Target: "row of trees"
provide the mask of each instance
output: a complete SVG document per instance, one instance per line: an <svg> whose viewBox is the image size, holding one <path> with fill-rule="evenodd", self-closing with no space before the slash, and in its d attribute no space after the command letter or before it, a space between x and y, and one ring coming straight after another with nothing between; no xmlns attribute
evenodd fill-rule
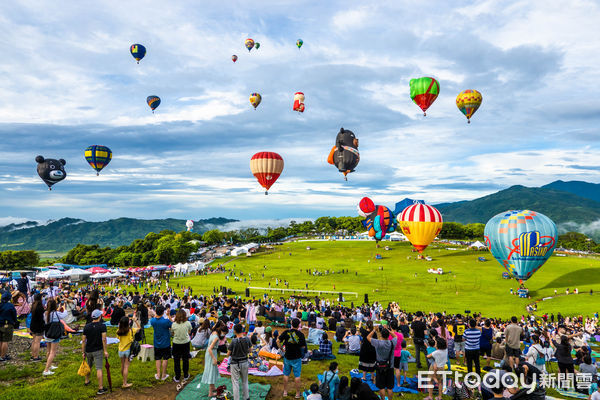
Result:
<svg viewBox="0 0 600 400"><path fill-rule="evenodd" d="M562 235L559 235L557 242L557 247L562 247L562 248L600 253L600 245L590 238L585 235L581 233L573 232L568 232Z"/></svg>
<svg viewBox="0 0 600 400"><path fill-rule="evenodd" d="M8 251L0 252L0 269L14 270L23 269L24 267L28 267L37 266L40 260L39 256L37 252L33 250L13 251Z"/></svg>

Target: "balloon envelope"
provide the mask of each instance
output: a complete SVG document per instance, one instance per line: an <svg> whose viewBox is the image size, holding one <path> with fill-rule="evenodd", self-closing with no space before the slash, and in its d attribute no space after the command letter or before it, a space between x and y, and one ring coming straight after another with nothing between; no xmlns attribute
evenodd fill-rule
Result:
<svg viewBox="0 0 600 400"><path fill-rule="evenodd" d="M293 111L304 112L305 108L304 101L305 100L305 96L303 92L296 92L294 95L294 100L293 107Z"/></svg>
<svg viewBox="0 0 600 400"><path fill-rule="evenodd" d="M423 78L411 79L410 82L410 98L421 108L425 115L426 111L436 99L440 91L440 86L438 81L430 77L421 77Z"/></svg>
<svg viewBox="0 0 600 400"><path fill-rule="evenodd" d="M254 40L250 38L249 38L245 40L245 47L249 50L247 51L251 51L255 44Z"/></svg>
<svg viewBox="0 0 600 400"><path fill-rule="evenodd" d="M265 195L270 188L277 180L283 170L284 162L282 158L279 154L272 152L260 152L251 157L250 166L251 171L258 181L260 185L266 189Z"/></svg>
<svg viewBox="0 0 600 400"><path fill-rule="evenodd" d="M144 57L146 53L146 49L143 45L139 44L134 44L130 46L130 52L131 54L137 62L139 65L139 61Z"/></svg>
<svg viewBox="0 0 600 400"><path fill-rule="evenodd" d="M108 165L112 158L112 151L108 147L99 145L93 145L86 148L84 153L86 161L90 164L90 166L96 170L97 174L105 167Z"/></svg>
<svg viewBox="0 0 600 400"><path fill-rule="evenodd" d="M260 48L260 44L259 42L255 42L254 48L257 50Z"/></svg>
<svg viewBox="0 0 600 400"><path fill-rule="evenodd" d="M398 223L402 232L409 240L414 247L421 253L435 238L441 231L443 225L442 214L435 208L426 204L416 203L405 208L397 218Z"/></svg>
<svg viewBox="0 0 600 400"><path fill-rule="evenodd" d="M547 260L551 255L556 247L557 229L553 221L543 214L528 210L511 210L499 214L490 219L486 225L484 231L485 242L492 254L510 275L522 282L530 278Z"/></svg>
<svg viewBox="0 0 600 400"><path fill-rule="evenodd" d="M231 58L234 63L238 60L238 56L236 55L232 55L232 56Z"/></svg>
<svg viewBox="0 0 600 400"><path fill-rule="evenodd" d="M482 97L481 93L476 90L469 89L462 92L457 96L456 100L456 104L458 108L466 117L470 124L470 119L480 106L482 102Z"/></svg>
<svg viewBox="0 0 600 400"><path fill-rule="evenodd" d="M252 106L253 106L255 110L261 102L262 98L260 94L258 93L252 93L249 98L249 100Z"/></svg>
<svg viewBox="0 0 600 400"><path fill-rule="evenodd" d="M299 49L301 48L303 44L303 40L302 39L298 39L296 43L296 44Z"/></svg>
<svg viewBox="0 0 600 400"><path fill-rule="evenodd" d="M186 223L187 231L192 231L192 229L194 225L194 224L193 220L187 220Z"/></svg>
<svg viewBox="0 0 600 400"><path fill-rule="evenodd" d="M161 102L161 99L157 96L152 95L147 97L147 103L153 112L159 106Z"/></svg>

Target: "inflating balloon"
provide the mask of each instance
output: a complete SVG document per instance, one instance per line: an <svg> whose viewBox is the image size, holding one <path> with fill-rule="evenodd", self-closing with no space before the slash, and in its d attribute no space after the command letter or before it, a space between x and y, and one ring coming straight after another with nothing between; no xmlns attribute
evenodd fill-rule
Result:
<svg viewBox="0 0 600 400"><path fill-rule="evenodd" d="M277 180L283 170L284 162L282 158L279 154L272 152L259 152L252 157L250 163L250 168L260 185L266 189L265 194L266 196L270 188Z"/></svg>
<svg viewBox="0 0 600 400"><path fill-rule="evenodd" d="M378 242L385 237L387 233L395 232L396 224L393 213L387 206L375 205L373 201L368 197L364 197L359 203L358 208L358 213L365 218L363 225L367 230L369 237L373 237Z"/></svg>
<svg viewBox="0 0 600 400"><path fill-rule="evenodd" d="M256 109L261 102L262 98L260 94L258 93L252 93L249 98L249 100L251 104L254 108L256 111Z"/></svg>
<svg viewBox="0 0 600 400"><path fill-rule="evenodd" d="M484 228L484 236L485 242L492 254L511 276L517 279L522 283L533 275L547 260L552 254L556 246L557 234L557 227L550 218L538 212L527 210L511 210L499 214L490 219Z"/></svg>
<svg viewBox="0 0 600 400"><path fill-rule="evenodd" d="M416 203L405 208L397 217L398 224L402 232L408 239L414 247L420 254L430 244L441 231L443 225L442 214L435 208L426 204Z"/></svg>
<svg viewBox="0 0 600 400"><path fill-rule="evenodd" d="M50 191L53 185L65 179L67 174L64 168L66 161L63 159L45 159L43 156L39 155L34 159L37 163L37 172L40 177L47 185Z"/></svg>
<svg viewBox="0 0 600 400"><path fill-rule="evenodd" d="M146 53L146 49L143 45L139 44L134 44L130 46L130 52L131 54L137 62L139 65L139 61L144 58L144 57Z"/></svg>
<svg viewBox="0 0 600 400"><path fill-rule="evenodd" d="M257 51L260 47L260 43L258 42L256 42L254 46L254 47Z"/></svg>
<svg viewBox="0 0 600 400"><path fill-rule="evenodd" d="M293 107L293 111L304 112L305 108L304 102L305 98L304 93L302 92L296 92L294 95L294 100Z"/></svg>
<svg viewBox="0 0 600 400"><path fill-rule="evenodd" d="M347 174L353 172L360 160L360 155L358 149L358 140L352 131L346 130L342 127L337 135L335 145L331 150L328 157L328 163L337 167L340 172L344 174L345 180L347 180Z"/></svg>
<svg viewBox="0 0 600 400"><path fill-rule="evenodd" d="M160 105L161 101L161 99L157 96L152 95L147 97L147 103L151 109L154 114L154 110Z"/></svg>
<svg viewBox="0 0 600 400"><path fill-rule="evenodd" d="M255 44L254 40L250 38L249 38L245 40L245 46L248 50L250 52L254 46Z"/></svg>
<svg viewBox="0 0 600 400"><path fill-rule="evenodd" d="M236 55L232 55L232 56L231 58L234 63L238 60L238 56Z"/></svg>
<svg viewBox="0 0 600 400"><path fill-rule="evenodd" d="M303 40L302 39L298 39L296 43L296 44L299 49L301 48L303 44Z"/></svg>
<svg viewBox="0 0 600 400"><path fill-rule="evenodd" d="M426 116L426 111L436 99L440 91L440 85L436 79L429 77L421 77L423 78L411 79L410 82L410 98L421 108Z"/></svg>
<svg viewBox="0 0 600 400"><path fill-rule="evenodd" d="M470 90L470 89L462 92L457 96L456 100L456 104L458 108L466 117L470 124L470 119L480 106L482 102L482 97L481 93L476 90Z"/></svg>
<svg viewBox="0 0 600 400"><path fill-rule="evenodd" d="M188 220L187 219L186 224L187 231L193 231L193 228L194 224L193 220Z"/></svg>
<svg viewBox="0 0 600 400"><path fill-rule="evenodd" d="M108 147L99 145L93 145L86 148L84 153L86 161L90 164L91 167L95 169L98 175L101 170L108 165L112 158L112 151Z"/></svg>

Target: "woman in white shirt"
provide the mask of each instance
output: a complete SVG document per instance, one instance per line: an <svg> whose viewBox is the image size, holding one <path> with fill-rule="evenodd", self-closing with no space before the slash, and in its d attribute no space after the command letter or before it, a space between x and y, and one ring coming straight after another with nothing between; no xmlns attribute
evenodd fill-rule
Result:
<svg viewBox="0 0 600 400"><path fill-rule="evenodd" d="M55 374L52 370L57 368L56 366L52 365L52 363L56 355L60 339L61 338L54 339L46 338L45 340L47 344L47 360L45 368L42 375L47 376ZM62 328L62 321L66 316L66 312L59 312L57 309L57 304L55 299L50 299L47 304L46 312L44 315L44 323L49 324L55 322L60 323Z"/></svg>

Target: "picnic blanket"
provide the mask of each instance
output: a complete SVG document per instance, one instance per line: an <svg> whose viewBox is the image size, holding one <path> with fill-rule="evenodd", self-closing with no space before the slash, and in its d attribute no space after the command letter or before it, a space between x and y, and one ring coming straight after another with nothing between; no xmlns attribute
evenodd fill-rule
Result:
<svg viewBox="0 0 600 400"><path fill-rule="evenodd" d="M582 399L587 399L588 395L583 394L573 390L566 390L558 388L554 389L562 396L573 398Z"/></svg>
<svg viewBox="0 0 600 400"><path fill-rule="evenodd" d="M118 338L107 337L107 345L114 344L116 344L120 342ZM80 341L80 345L82 342L83 341Z"/></svg>
<svg viewBox="0 0 600 400"><path fill-rule="evenodd" d="M284 374L280 369L275 366L273 366L265 372L261 371L257 368L248 368L248 374L250 375L267 377L280 376ZM227 368L229 358L225 358L218 367L218 370L221 375L225 375L229 376L231 375ZM268 367L268 363L266 363L267 369Z"/></svg>
<svg viewBox="0 0 600 400"><path fill-rule="evenodd" d="M201 384L202 374L198 374L190 383L186 385L182 391L176 396L176 400L210 400L208 396L208 384ZM266 398L271 388L271 385L251 382L249 384L249 398L252 400L260 400ZM227 389L231 392L232 391L231 378L221 377L216 381L216 386L226 385Z"/></svg>
<svg viewBox="0 0 600 400"><path fill-rule="evenodd" d="M398 383L395 378L395 385L393 391L395 393L405 392L406 393L420 393L417 389L418 378L407 378L405 383L403 375L400 378L400 384L402 385L406 383L409 387L402 386L398 386ZM367 373L366 376L366 381L365 381L376 394L379 390L371 380L372 378L370 373ZM362 372L356 369L350 370L350 377L352 378L357 377L362 379ZM323 376L319 374L318 379L322 380Z"/></svg>

